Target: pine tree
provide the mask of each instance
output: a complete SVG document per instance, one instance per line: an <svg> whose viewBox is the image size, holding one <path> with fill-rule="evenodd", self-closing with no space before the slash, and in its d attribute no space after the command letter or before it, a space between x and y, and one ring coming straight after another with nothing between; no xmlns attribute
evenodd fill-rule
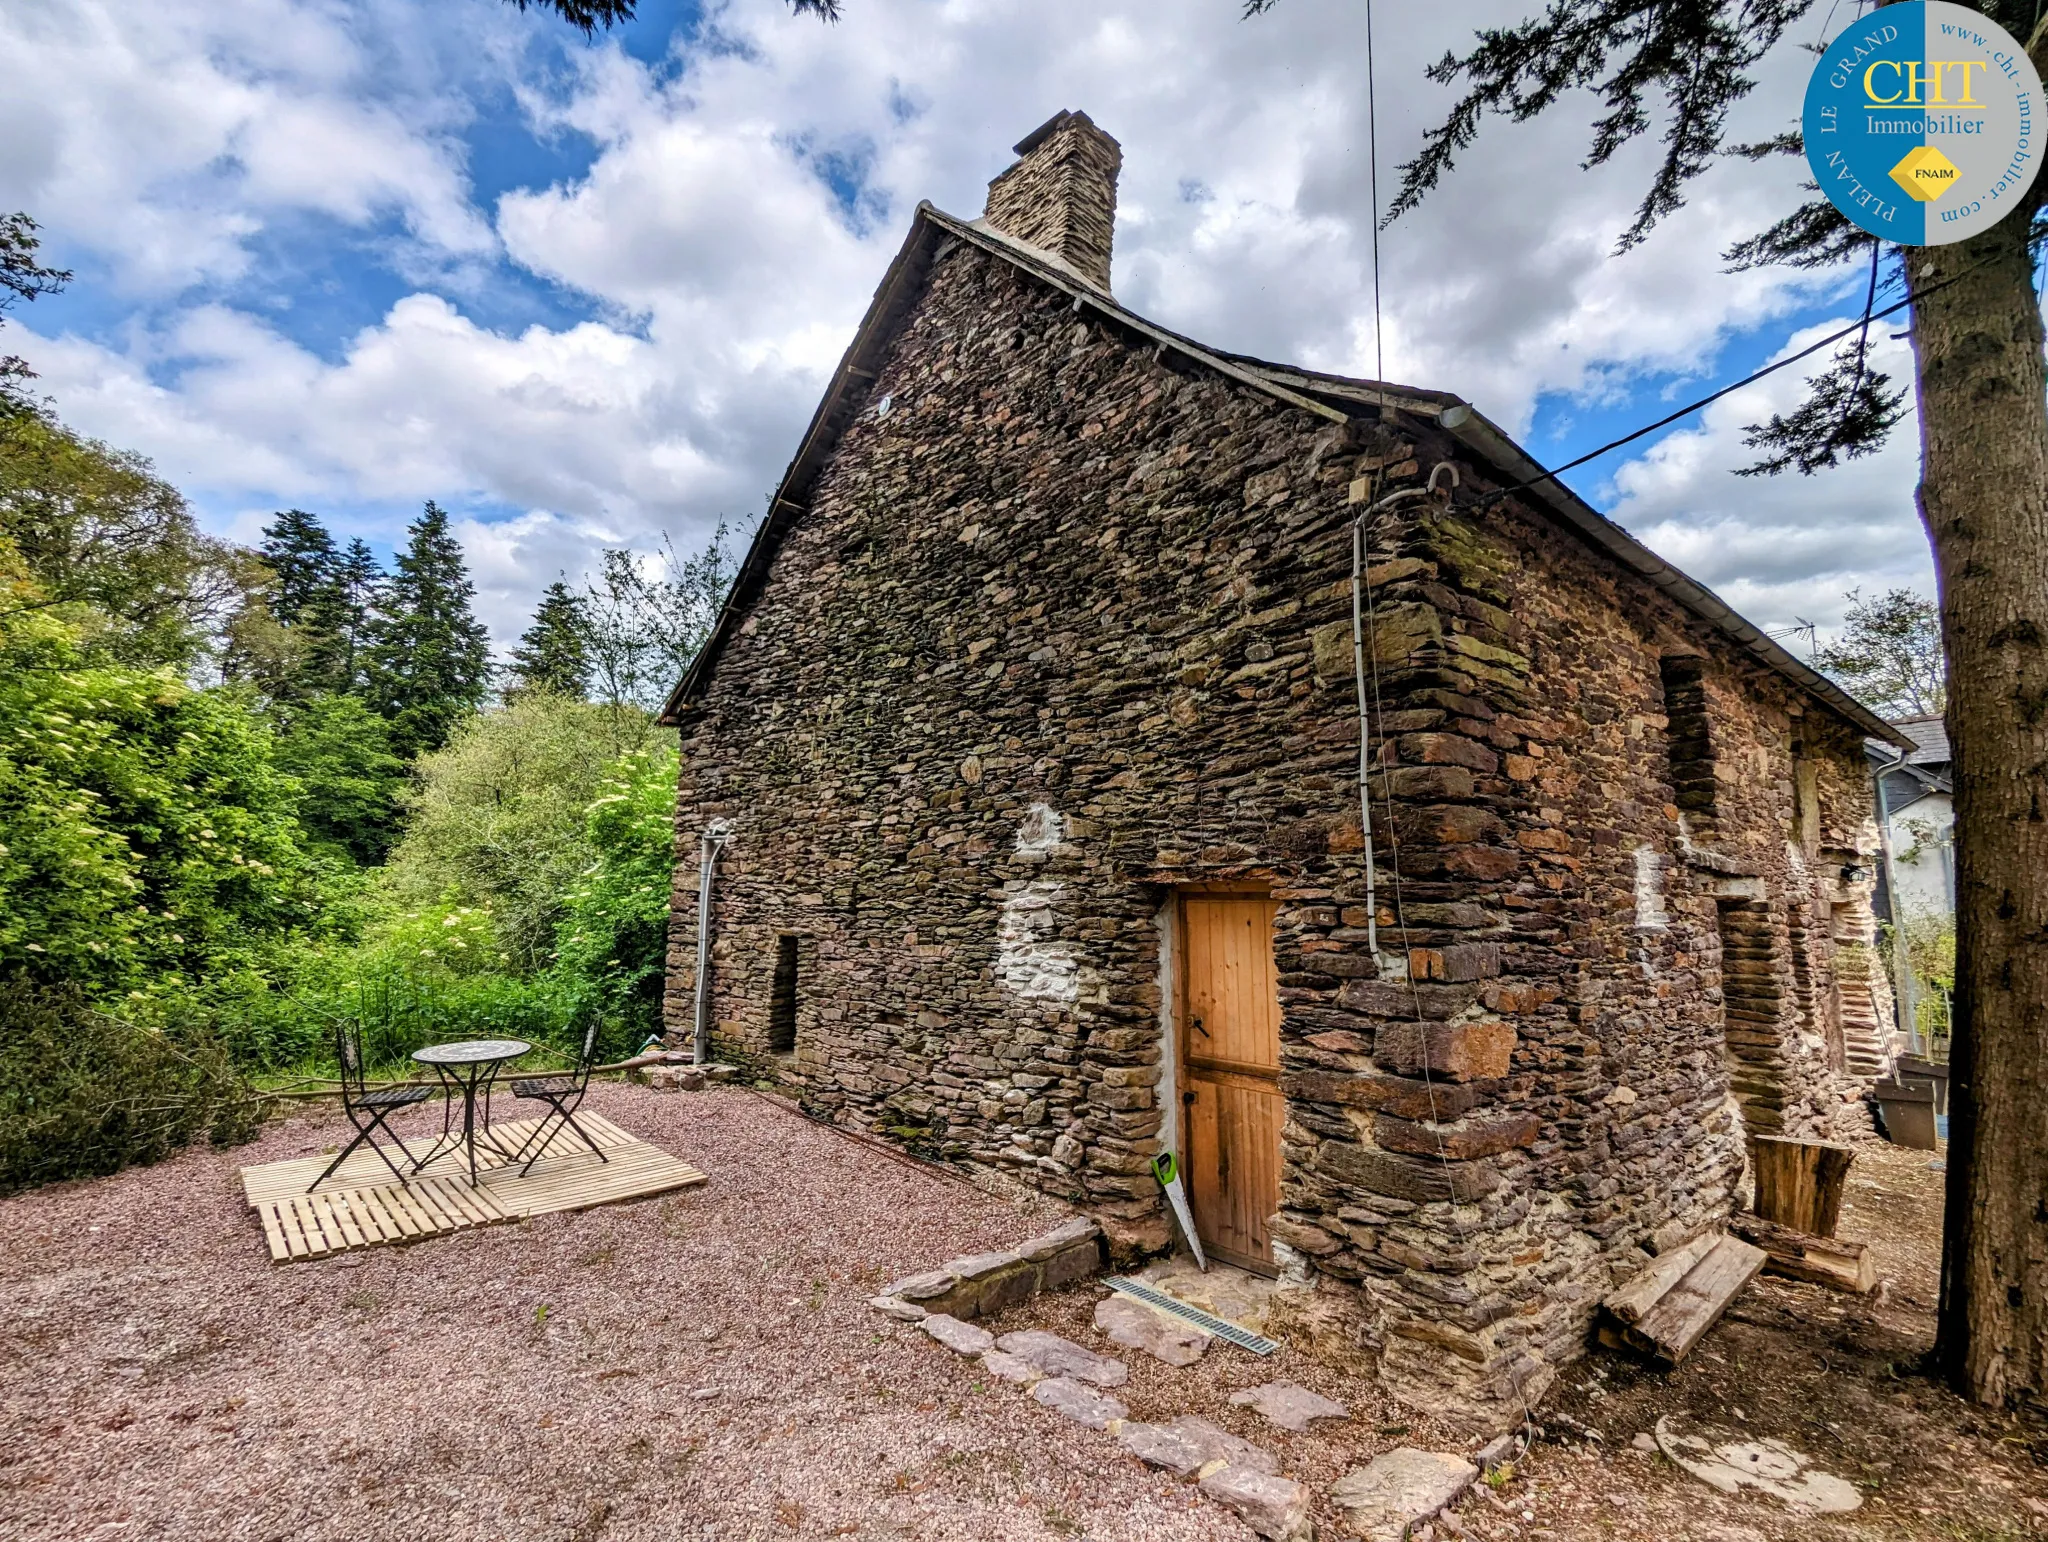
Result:
<svg viewBox="0 0 2048 1542"><path fill-rule="evenodd" d="M392 727L392 750L409 760L443 745L457 721L478 709L485 695L490 671L488 634L469 608L474 592L459 545L450 532L446 513L429 500L421 517L410 526L408 548L396 557L396 569L379 599L368 660L369 690L375 705Z"/></svg>
<svg viewBox="0 0 2048 1542"><path fill-rule="evenodd" d="M512 676L516 689L545 691L581 700L587 692L591 671L588 643L588 623L583 602L559 579L547 588L535 613L533 624L523 635L512 657Z"/></svg>
<svg viewBox="0 0 2048 1542"><path fill-rule="evenodd" d="M353 538L338 559L336 581L332 594L332 623L326 642L325 672L335 683L332 688L360 695L366 694L369 651L376 612L386 575L368 545L360 538Z"/></svg>
<svg viewBox="0 0 2048 1542"><path fill-rule="evenodd" d="M331 536L316 516L297 509L281 511L265 529L259 549L275 578L268 607L277 621L286 626L297 626L337 585L340 559Z"/></svg>

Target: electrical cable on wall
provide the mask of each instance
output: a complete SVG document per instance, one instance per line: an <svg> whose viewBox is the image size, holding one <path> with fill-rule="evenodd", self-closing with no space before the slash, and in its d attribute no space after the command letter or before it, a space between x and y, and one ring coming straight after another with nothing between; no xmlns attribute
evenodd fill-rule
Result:
<svg viewBox="0 0 2048 1542"><path fill-rule="evenodd" d="M1418 985L1414 977L1403 902L1399 838L1388 758L1379 667L1375 605L1370 578L1370 538L1377 533L1378 521L1396 502L1435 495L1440 475L1450 474L1446 503L1460 480L1457 468L1446 461L1433 467L1425 485L1381 497L1379 493L1389 455L1386 441L1387 404L1381 300L1375 66L1371 0L1364 5L1368 128L1374 354L1383 440L1370 475L1364 508L1352 524L1354 666L1360 725L1359 783L1363 848L1367 873L1368 938L1376 969L1385 974L1394 960L1382 954L1378 944L1376 878L1370 782L1375 724L1388 839L1393 918L1400 944L1399 977L1407 979L1420 1050L1419 1059L1439 1166L1444 1178L1448 1216L1463 1252L1470 1252L1473 1233L1460 1218L1455 1178L1442 1132ZM1509 1363L1509 1378L1523 1415L1524 1451L1536 1428L1517 1356ZM1368 667L1371 709L1368 716ZM1374 637L1369 651L1366 636Z"/></svg>

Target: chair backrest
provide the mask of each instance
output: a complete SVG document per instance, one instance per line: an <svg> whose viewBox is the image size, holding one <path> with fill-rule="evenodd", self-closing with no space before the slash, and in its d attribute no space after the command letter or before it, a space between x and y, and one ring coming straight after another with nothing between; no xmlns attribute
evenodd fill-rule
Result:
<svg viewBox="0 0 2048 1542"><path fill-rule="evenodd" d="M575 1070L576 1083L580 1086L586 1085L596 1058L596 1048L600 1022L594 1016L587 1025Z"/></svg>
<svg viewBox="0 0 2048 1542"><path fill-rule="evenodd" d="M366 1070L364 1066L360 1023L352 1017L342 1016L335 1020L336 1047L344 1102L352 1105L366 1094Z"/></svg>

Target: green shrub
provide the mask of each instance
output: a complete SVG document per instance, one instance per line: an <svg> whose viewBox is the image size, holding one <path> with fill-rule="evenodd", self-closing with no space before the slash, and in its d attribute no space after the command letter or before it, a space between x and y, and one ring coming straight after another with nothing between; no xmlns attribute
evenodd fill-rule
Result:
<svg viewBox="0 0 2048 1542"><path fill-rule="evenodd" d="M673 866L673 814L678 757L674 749L632 751L615 762L586 816L588 840L596 858L568 893L552 971L577 998L606 1021L613 1047L624 1054L660 1025Z"/></svg>
<svg viewBox="0 0 2048 1542"><path fill-rule="evenodd" d="M74 988L40 986L17 975L0 982L0 1193L56 1180L113 1173L128 1165L155 1162L204 1133L220 1146L249 1140L260 1126L264 1110L201 1015L186 1011L151 1022L132 1021L97 1010Z"/></svg>

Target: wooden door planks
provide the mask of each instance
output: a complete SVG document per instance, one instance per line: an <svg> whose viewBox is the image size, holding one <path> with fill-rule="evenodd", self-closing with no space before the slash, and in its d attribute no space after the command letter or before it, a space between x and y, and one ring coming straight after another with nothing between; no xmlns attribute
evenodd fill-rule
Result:
<svg viewBox="0 0 2048 1542"><path fill-rule="evenodd" d="M1661 1274L1654 1267L1615 1295L1624 1298L1624 1306L1637 1314L1631 1322L1617 1318L1615 1328L1602 1330L1602 1341L1621 1344L1674 1365L1681 1361L1765 1263L1765 1251L1731 1236L1709 1238L1710 1244L1682 1273L1675 1266ZM1646 1300L1650 1283L1662 1283L1663 1289ZM1638 1282L1646 1285L1643 1292L1633 1291ZM1685 1256L1681 1248L1672 1257Z"/></svg>

